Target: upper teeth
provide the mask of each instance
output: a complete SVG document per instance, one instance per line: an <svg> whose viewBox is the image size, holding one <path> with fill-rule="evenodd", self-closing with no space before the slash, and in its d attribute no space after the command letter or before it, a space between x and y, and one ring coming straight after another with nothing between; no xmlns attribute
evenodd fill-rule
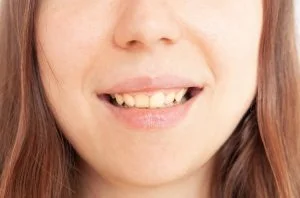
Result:
<svg viewBox="0 0 300 198"><path fill-rule="evenodd" d="M186 88L180 90L176 92L170 92L166 93L159 91L154 93L150 95L139 93L132 94L128 93L122 94L112 94L111 97L115 99L118 105L124 105L128 107L147 108L160 108L173 105L175 101L175 103L179 103L185 101L184 95L186 94L187 90Z"/></svg>

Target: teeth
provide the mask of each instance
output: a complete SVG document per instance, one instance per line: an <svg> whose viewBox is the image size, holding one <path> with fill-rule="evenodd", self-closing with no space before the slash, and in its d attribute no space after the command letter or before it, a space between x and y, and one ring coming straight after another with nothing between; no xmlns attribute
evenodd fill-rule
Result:
<svg viewBox="0 0 300 198"><path fill-rule="evenodd" d="M149 97L146 95L141 94L137 95L133 98L135 98L135 106L139 108L145 108L149 107Z"/></svg>
<svg viewBox="0 0 300 198"><path fill-rule="evenodd" d="M158 92L151 96L149 104L150 108L156 108L163 107L164 105L165 97L163 93L162 92Z"/></svg>
<svg viewBox="0 0 300 198"><path fill-rule="evenodd" d="M186 94L187 90L188 89L184 89L180 90L176 95L175 98L176 102L178 102L179 103L182 99L185 94Z"/></svg>
<svg viewBox="0 0 300 198"><path fill-rule="evenodd" d="M185 97L184 96L180 102L183 103L187 101L187 98Z"/></svg>
<svg viewBox="0 0 300 198"><path fill-rule="evenodd" d="M117 94L112 98L115 98L117 102L119 105L123 105L124 101L123 97L121 95Z"/></svg>
<svg viewBox="0 0 300 198"><path fill-rule="evenodd" d="M135 101L133 97L134 96L132 96L128 94L124 94L123 97L125 104L129 107L133 107L135 105Z"/></svg>
<svg viewBox="0 0 300 198"><path fill-rule="evenodd" d="M187 93L187 89L181 89L180 91L176 92L162 93L164 92L155 92L153 95L149 96L145 94L128 94L130 93L122 94L115 94L110 96L116 101L117 105L122 106L128 107L145 108L159 108L168 107L172 106L176 104L185 102L187 99L183 96Z"/></svg>
<svg viewBox="0 0 300 198"><path fill-rule="evenodd" d="M167 94L165 98L165 101L164 101L166 105L172 104L174 101L175 97L175 93L174 92L170 92L172 93Z"/></svg>

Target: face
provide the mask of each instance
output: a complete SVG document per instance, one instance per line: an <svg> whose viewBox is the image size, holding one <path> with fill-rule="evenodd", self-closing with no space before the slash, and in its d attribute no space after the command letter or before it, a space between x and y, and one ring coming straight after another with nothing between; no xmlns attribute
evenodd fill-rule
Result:
<svg viewBox="0 0 300 198"><path fill-rule="evenodd" d="M43 0L40 5L36 23L37 51L42 80L51 108L62 131L86 164L99 174L110 180L145 185L156 184L175 180L207 166L213 160L213 156L230 136L255 97L258 52L262 21L262 0L156 0L152 1L90 0Z"/></svg>

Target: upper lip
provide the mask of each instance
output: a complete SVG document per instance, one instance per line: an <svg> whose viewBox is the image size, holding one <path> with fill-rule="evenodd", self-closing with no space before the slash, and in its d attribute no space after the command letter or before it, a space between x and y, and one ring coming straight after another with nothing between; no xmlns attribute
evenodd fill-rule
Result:
<svg viewBox="0 0 300 198"><path fill-rule="evenodd" d="M197 83L187 78L176 76L172 76L168 75L166 76L162 76L154 77L144 76L127 79L123 81L118 82L111 87L103 91L103 94L128 93L133 92L141 92L152 91L162 89L188 88L191 87L203 88L204 84Z"/></svg>

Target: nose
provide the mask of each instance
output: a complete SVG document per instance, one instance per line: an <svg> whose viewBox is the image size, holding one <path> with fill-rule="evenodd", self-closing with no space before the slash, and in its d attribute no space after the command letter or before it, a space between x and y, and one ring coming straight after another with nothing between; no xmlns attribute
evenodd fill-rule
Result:
<svg viewBox="0 0 300 198"><path fill-rule="evenodd" d="M125 49L140 48L151 48L159 44L165 45L174 44L180 39L181 35L181 30L178 22L168 6L163 1L149 0L132 0L127 2L126 7L123 12L120 16L116 24L114 32L114 40L115 44L121 48Z"/></svg>

